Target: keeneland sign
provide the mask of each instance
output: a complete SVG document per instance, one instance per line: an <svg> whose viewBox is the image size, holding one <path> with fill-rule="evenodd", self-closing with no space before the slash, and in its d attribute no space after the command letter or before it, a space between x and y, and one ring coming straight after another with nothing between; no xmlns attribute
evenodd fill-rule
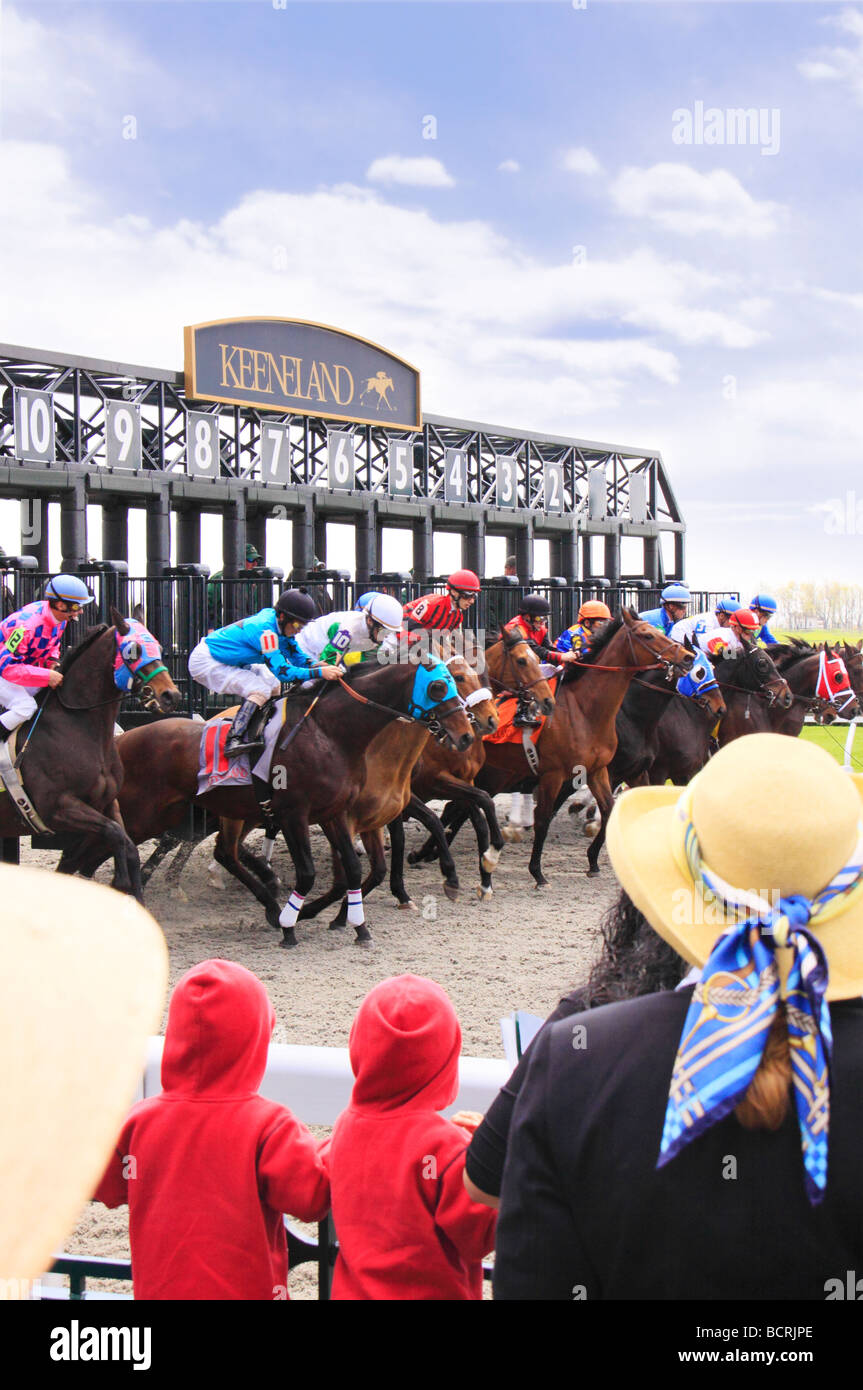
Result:
<svg viewBox="0 0 863 1390"><path fill-rule="evenodd" d="M321 325L286 319L253 318L220 320L185 327L185 385L187 397L290 413L300 413L408 430L421 429L419 372L408 363L367 340Z"/></svg>

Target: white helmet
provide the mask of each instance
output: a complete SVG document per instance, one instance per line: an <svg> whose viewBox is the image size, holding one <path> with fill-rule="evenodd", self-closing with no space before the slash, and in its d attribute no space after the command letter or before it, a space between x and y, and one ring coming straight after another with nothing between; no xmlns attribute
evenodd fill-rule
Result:
<svg viewBox="0 0 863 1390"><path fill-rule="evenodd" d="M391 595L376 592L364 611L375 623L392 631L397 631L401 629L403 620L403 606Z"/></svg>

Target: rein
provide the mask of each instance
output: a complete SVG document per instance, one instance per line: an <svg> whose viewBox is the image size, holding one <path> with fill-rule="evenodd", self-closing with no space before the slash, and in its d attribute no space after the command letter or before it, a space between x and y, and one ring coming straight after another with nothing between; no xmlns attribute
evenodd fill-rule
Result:
<svg viewBox="0 0 863 1390"><path fill-rule="evenodd" d="M345 681L343 677L339 676L338 683L353 699L362 704L385 714L390 718L405 723L421 723L429 727L437 721L438 714L443 713L447 715L456 711L452 698L436 707L434 717L416 716L396 710L369 699L351 688ZM461 703L460 697L456 697L460 707ZM448 705L452 705L452 709L444 708Z"/></svg>

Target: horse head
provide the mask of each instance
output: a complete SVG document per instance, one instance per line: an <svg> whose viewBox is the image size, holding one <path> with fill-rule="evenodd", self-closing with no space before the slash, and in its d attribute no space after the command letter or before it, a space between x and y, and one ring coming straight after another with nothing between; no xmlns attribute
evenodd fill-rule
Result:
<svg viewBox="0 0 863 1390"><path fill-rule="evenodd" d="M696 651L687 633L683 644L693 657L693 662L689 670L677 681L676 688L678 693L691 700L714 719L721 719L727 712L711 662L705 654Z"/></svg>
<svg viewBox="0 0 863 1390"><path fill-rule="evenodd" d="M525 640L516 632L510 632L501 626L499 642L486 649L486 663L492 687L502 693L514 696L531 712L547 716L553 712L555 701L551 688L542 673L539 659Z"/></svg>
<svg viewBox="0 0 863 1390"><path fill-rule="evenodd" d="M451 673L468 718L474 729L476 736L481 737L494 732L499 724L499 715L489 688L482 686L478 674L460 653L446 659L444 663Z"/></svg>
<svg viewBox="0 0 863 1390"><path fill-rule="evenodd" d="M668 680L684 677L694 663L693 651L670 639L649 623L639 618L633 609L624 607L621 611L621 630L627 633L631 652L636 664L640 661L646 661L648 665L657 662L666 667Z"/></svg>
<svg viewBox="0 0 863 1390"><path fill-rule="evenodd" d="M790 709L793 703L793 694L786 680L780 673L764 648L754 646L746 650L742 656L737 656L736 667L743 688L756 690L765 696L769 707L777 703L781 709Z"/></svg>
<svg viewBox="0 0 863 1390"><path fill-rule="evenodd" d="M138 618L126 619L112 606L111 616L115 631L116 651L114 670L115 684L119 690L139 696L147 709L162 714L172 714L180 707L182 696L163 663L161 646Z"/></svg>
<svg viewBox="0 0 863 1390"><path fill-rule="evenodd" d="M452 674L442 661L431 657L412 664L413 678L408 704L408 712L412 718L425 724L437 742L460 753L466 751L474 741L474 733Z"/></svg>

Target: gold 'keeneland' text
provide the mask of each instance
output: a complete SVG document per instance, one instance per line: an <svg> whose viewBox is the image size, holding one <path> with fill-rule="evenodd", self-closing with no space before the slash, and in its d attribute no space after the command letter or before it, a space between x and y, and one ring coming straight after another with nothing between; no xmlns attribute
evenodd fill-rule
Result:
<svg viewBox="0 0 863 1390"><path fill-rule="evenodd" d="M353 399L355 383L348 366L315 361L308 364L304 358L221 343L221 386L227 389L249 391L259 394L348 406Z"/></svg>

